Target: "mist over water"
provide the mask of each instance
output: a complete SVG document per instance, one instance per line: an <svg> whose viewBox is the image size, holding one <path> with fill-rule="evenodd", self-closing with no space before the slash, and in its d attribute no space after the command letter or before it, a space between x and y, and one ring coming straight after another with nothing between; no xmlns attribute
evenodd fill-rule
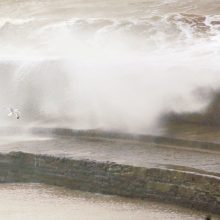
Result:
<svg viewBox="0 0 220 220"><path fill-rule="evenodd" d="M220 46L220 4L218 0L208 0L204 1L194 0L183 1L179 0L142 1L138 0L78 1L64 0L30 1L0 0L0 106L16 106L22 113L22 120L17 121L9 119L3 108L0 118L1 125L49 126L77 128L94 128L146 133L157 131L160 126L160 116L168 111L187 112L200 112L210 103L210 93L214 90L218 90L220 83Z"/></svg>

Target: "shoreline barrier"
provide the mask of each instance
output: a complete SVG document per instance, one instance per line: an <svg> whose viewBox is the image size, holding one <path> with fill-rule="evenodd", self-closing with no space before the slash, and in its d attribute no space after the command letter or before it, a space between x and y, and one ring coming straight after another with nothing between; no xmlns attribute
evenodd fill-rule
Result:
<svg viewBox="0 0 220 220"><path fill-rule="evenodd" d="M187 172L169 169L139 167L119 164L111 162L100 162L89 160L80 160L43 155L39 155L20 152L12 152L8 154L0 154L0 183L21 182L36 182L65 187L77 190L107 194L111 194L135 198L146 198L155 199L162 202L168 202L178 204L187 207L214 213L220 214L220 177L212 175L206 175L193 172Z"/></svg>

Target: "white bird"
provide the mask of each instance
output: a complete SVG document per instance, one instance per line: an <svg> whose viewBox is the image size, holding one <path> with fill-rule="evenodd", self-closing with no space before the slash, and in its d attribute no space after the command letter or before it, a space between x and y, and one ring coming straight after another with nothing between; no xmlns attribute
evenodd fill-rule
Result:
<svg viewBox="0 0 220 220"><path fill-rule="evenodd" d="M7 108L9 112L8 115L9 117L14 116L18 119L20 118L20 113L18 109L12 108Z"/></svg>

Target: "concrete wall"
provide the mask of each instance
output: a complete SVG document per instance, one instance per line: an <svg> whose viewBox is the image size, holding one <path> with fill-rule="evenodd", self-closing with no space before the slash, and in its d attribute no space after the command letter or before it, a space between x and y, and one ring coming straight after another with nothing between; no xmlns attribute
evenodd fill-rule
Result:
<svg viewBox="0 0 220 220"><path fill-rule="evenodd" d="M220 178L212 176L207 176L191 173L153 168L150 169L141 167L135 167L126 165L122 165L108 162L104 163L84 160L75 160L23 153L18 151L18 153L0 154L0 182L39 182L66 187L79 190L124 196L143 198L154 198L163 201L175 202L182 205L216 213L220 213Z"/></svg>

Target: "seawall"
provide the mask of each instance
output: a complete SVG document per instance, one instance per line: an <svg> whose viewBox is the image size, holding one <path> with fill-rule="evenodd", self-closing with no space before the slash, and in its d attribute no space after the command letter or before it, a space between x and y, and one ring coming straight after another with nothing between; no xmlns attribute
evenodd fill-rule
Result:
<svg viewBox="0 0 220 220"><path fill-rule="evenodd" d="M67 187L73 189L92 192L140 198L152 198L157 200L177 203L189 207L220 214L220 177L196 173L165 169L141 167L118 164L110 162L100 162L88 160L79 160L42 155L38 155L20 152L14 152L7 154L0 154L0 183L15 182L37 182Z"/></svg>

